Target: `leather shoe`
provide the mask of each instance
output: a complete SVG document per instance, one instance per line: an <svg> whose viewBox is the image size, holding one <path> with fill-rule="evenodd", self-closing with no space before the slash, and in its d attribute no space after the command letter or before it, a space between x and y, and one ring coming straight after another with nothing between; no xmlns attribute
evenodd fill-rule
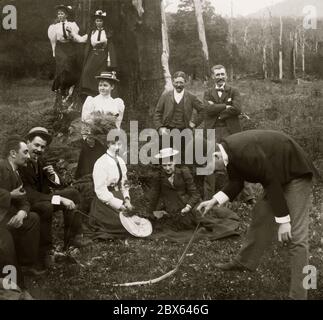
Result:
<svg viewBox="0 0 323 320"><path fill-rule="evenodd" d="M241 271L239 272L248 271L252 271L241 264L235 261L229 261L231 262L220 264L216 264L215 267L223 271Z"/></svg>

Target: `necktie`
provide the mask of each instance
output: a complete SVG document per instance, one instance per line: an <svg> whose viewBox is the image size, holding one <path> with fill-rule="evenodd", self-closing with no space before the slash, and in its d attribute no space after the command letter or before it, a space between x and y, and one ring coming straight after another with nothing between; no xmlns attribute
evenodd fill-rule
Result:
<svg viewBox="0 0 323 320"><path fill-rule="evenodd" d="M99 42L101 39L102 28L101 30L100 28L98 35L97 41Z"/></svg>
<svg viewBox="0 0 323 320"><path fill-rule="evenodd" d="M62 25L63 35L64 39L67 39L67 34L65 28L65 22L63 22Z"/></svg>
<svg viewBox="0 0 323 320"><path fill-rule="evenodd" d="M119 177L119 178L117 183L118 187L122 179L122 172L120 164L116 155L116 157L111 156L109 153L107 153L108 155L109 156L115 161L118 169Z"/></svg>

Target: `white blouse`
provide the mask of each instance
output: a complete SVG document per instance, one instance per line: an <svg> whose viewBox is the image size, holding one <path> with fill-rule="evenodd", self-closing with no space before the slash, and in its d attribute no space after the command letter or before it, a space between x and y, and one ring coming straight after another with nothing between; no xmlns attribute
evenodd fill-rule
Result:
<svg viewBox="0 0 323 320"><path fill-rule="evenodd" d="M100 41L98 41L99 30L97 29L94 31L92 31L91 36L91 43L92 47L95 47L100 44L103 45L101 44L105 45L106 47L108 39L105 31L103 28L101 31ZM86 34L82 36L78 35L78 33L72 34L72 35L74 39L76 42L85 43L88 39L88 35Z"/></svg>
<svg viewBox="0 0 323 320"><path fill-rule="evenodd" d="M99 200L117 210L119 210L124 201L115 197L114 197L113 193L108 190L108 186L116 186L119 180L119 171L115 160L109 155L106 153L96 161L93 171L93 176L94 186L95 192ZM127 181L127 170L126 165L123 159L118 156L117 158L119 162L122 174L121 185L120 190L124 198L129 197L129 187Z"/></svg>
<svg viewBox="0 0 323 320"><path fill-rule="evenodd" d="M116 128L120 129L124 113L125 106L123 100L120 98L115 98L115 99L110 96L106 97L100 94L95 97L88 96L83 105L81 119L84 122L91 122L92 117L91 113L96 112L101 112L106 114L110 113L116 117Z"/></svg>
<svg viewBox="0 0 323 320"><path fill-rule="evenodd" d="M52 46L53 54L55 55L56 42L59 41L65 43L70 41L74 39L73 38L72 34L74 35L78 34L79 30L79 29L78 25L74 22L66 21L64 23L65 31L67 27L68 28L72 31L70 33L66 31L67 38L66 39L64 38L63 29L63 22L61 22L54 24L50 25L48 29L48 37L50 41Z"/></svg>

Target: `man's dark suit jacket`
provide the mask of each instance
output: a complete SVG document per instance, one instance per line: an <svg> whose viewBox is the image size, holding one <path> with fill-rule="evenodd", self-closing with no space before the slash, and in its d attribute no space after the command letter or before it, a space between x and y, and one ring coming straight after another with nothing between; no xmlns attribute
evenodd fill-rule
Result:
<svg viewBox="0 0 323 320"><path fill-rule="evenodd" d="M204 94L205 122L205 129L212 129L216 128L216 121L220 120L224 121L228 130L231 134L236 133L241 131L241 127L239 119L239 115L241 114L241 100L240 95L238 90L227 85L225 85L221 98L219 97L215 87L208 89ZM233 107L226 109L227 104ZM211 100L214 104L207 103Z"/></svg>
<svg viewBox="0 0 323 320"><path fill-rule="evenodd" d="M180 167L175 167L173 186L169 181L167 176L163 170L155 181L152 187L149 199L150 201L149 212L155 211L159 200L162 200L165 205L167 212L172 213L179 213L178 210L184 208L188 204L193 208L200 200L200 195L195 185L194 180L189 169L184 166ZM180 209L178 205L180 201Z"/></svg>
<svg viewBox="0 0 323 320"><path fill-rule="evenodd" d="M30 207L26 197L22 197L18 199L12 199L10 193L13 190L21 186L21 181L19 181L17 176L14 172L12 167L8 160L0 160L0 223L8 213L13 215L16 214L19 210L23 210L29 213Z"/></svg>
<svg viewBox="0 0 323 320"><path fill-rule="evenodd" d="M318 174L313 164L307 157L303 149L290 137L280 132L268 130L249 130L240 133L234 134L223 139L221 144L227 153L229 161L227 169L229 180L222 191L229 197L231 201L240 193L244 186L244 181L257 183L261 183L265 189L266 195L271 204L276 217L282 217L288 215L289 211L283 191L283 187L294 179L305 177L311 177Z"/></svg>
<svg viewBox="0 0 323 320"><path fill-rule="evenodd" d="M174 90L170 90L172 91L167 91L162 94L159 100L155 110L154 119L153 119L155 127L157 130L162 127L167 127L171 122L173 116L174 110ZM196 96L189 92L185 90L183 98L184 100L184 118L186 127L189 128L189 124L191 120L197 127L203 120L203 111L204 109L203 104ZM197 112L197 114L193 115L194 108Z"/></svg>
<svg viewBox="0 0 323 320"><path fill-rule="evenodd" d="M20 175L22 179L27 195L28 199L32 205L37 202L42 201L51 201L52 197L50 194L50 186L56 186L47 176L43 171L44 165L41 159L36 162L38 172L38 176L37 176L31 160L27 162L27 166L19 168Z"/></svg>

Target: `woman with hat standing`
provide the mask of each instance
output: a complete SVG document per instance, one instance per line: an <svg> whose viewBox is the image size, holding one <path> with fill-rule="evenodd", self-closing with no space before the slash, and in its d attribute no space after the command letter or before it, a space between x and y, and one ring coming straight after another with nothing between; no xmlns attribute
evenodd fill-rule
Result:
<svg viewBox="0 0 323 320"><path fill-rule="evenodd" d="M120 129L125 107L123 100L120 98L112 98L111 93L114 88L115 84L119 82L114 71L109 72L105 71L100 74L101 75L95 77L98 81L98 87L99 95L94 97L88 96L83 106L82 110L81 119L83 124L82 129L83 143L75 176L77 179L91 173L95 162L105 151L105 147L96 139L93 131L93 127L98 120L102 120L102 118L110 118L113 126Z"/></svg>
<svg viewBox="0 0 323 320"><path fill-rule="evenodd" d="M68 20L72 13L72 6L59 5L55 7L57 14L57 22L49 26L48 33L52 48L53 56L56 61L56 73L52 88L52 90L59 93L65 98L68 94L68 90L78 81L79 75L79 69L77 55L77 49L72 34L78 34L79 28L76 23Z"/></svg>
<svg viewBox="0 0 323 320"><path fill-rule="evenodd" d="M107 30L105 23L107 14L101 10L97 10L94 15L94 24L91 31L87 35L82 36L72 33L74 40L81 43L87 43L83 68L80 84L81 93L88 96L93 96L97 95L98 89L95 80L95 76L108 67L115 66L114 52L112 43L110 39L112 33Z"/></svg>

